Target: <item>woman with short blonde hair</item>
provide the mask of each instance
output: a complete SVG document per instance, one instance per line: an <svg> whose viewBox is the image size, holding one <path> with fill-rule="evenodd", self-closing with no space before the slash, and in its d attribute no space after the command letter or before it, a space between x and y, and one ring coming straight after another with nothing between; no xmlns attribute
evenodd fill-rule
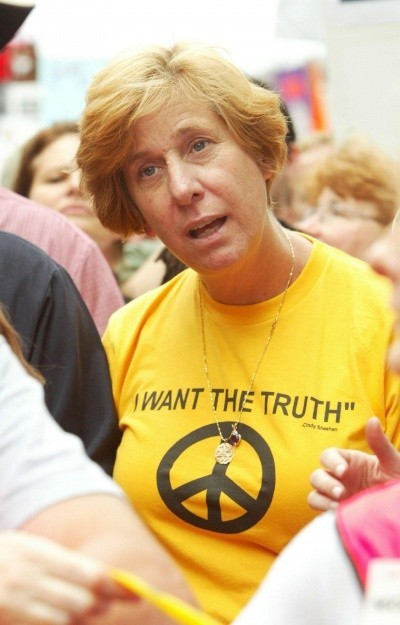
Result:
<svg viewBox="0 0 400 625"><path fill-rule="evenodd" d="M386 227L390 225L400 205L400 164L375 143L363 136L356 134L350 136L337 147L320 163L316 165L304 183L304 195L311 208L308 214L295 225L303 231L323 241L364 260L369 247L383 232Z"/></svg>
<svg viewBox="0 0 400 625"><path fill-rule="evenodd" d="M257 163L267 165L272 173L266 184L269 189L274 177L282 168L286 158L287 148L284 139L287 132L287 125L278 94L253 83L216 49L205 46L177 44L170 48L154 47L136 55L134 64L130 53L117 58L95 76L87 95L87 102L81 122L81 143L77 157L78 165L84 172L84 186L92 198L95 210L104 226L125 236L144 231L143 218L128 193L122 177L122 168L132 148L134 126L141 119L169 106L176 101L194 100L209 106L222 118L237 141Z"/></svg>

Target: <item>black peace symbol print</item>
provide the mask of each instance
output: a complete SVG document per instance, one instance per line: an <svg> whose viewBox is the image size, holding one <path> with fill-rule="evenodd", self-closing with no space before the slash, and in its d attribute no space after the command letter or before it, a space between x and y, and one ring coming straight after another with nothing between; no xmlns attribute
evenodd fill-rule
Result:
<svg viewBox="0 0 400 625"><path fill-rule="evenodd" d="M239 485L235 483L226 473L229 466L216 463L210 475L194 479L173 489L170 480L171 471L175 462L183 452L200 441L210 437L215 437L215 425L211 424L202 427L190 433L174 444L161 460L157 473L157 484L160 495L167 507L177 516L184 521L202 529L227 534L240 533L255 525L266 513L271 503L275 488L275 463L270 449L267 443L254 429L247 425L241 423L240 428L242 439L252 446L258 456L262 470L260 488L256 498L249 494ZM185 507L184 502L195 494L206 491L207 518L199 517ZM223 521L220 500L222 494L227 496L245 510L245 513L234 519ZM231 431L231 422L220 423L222 431Z"/></svg>

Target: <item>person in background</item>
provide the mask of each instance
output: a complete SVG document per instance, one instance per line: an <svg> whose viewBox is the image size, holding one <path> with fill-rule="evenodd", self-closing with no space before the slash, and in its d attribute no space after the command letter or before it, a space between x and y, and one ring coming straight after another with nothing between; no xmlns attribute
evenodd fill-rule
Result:
<svg viewBox="0 0 400 625"><path fill-rule="evenodd" d="M6 188L0 186L0 230L17 235L29 241L39 247L64 268L69 273L80 293L95 323L99 334L103 333L111 314L124 304L121 292L109 266L95 242L79 229L62 216L48 208L22 197Z"/></svg>
<svg viewBox="0 0 400 625"><path fill-rule="evenodd" d="M67 272L42 250L31 243L13 234L0 231L0 300L10 320L22 339L24 357L33 366L40 371L45 380L44 388L47 407L54 418L63 429L80 437L89 456L108 473L112 473L116 452L121 436L118 428L107 360L96 326L73 281Z"/></svg>
<svg viewBox="0 0 400 625"><path fill-rule="evenodd" d="M302 182L312 165L329 151L332 141L331 135L326 132L315 132L305 139L298 139L293 119L285 101L281 96L281 110L287 120L287 132L286 136L287 152L286 162L282 170L272 183L270 192L272 209L280 222L291 229L297 229L296 224L302 217L305 211L309 209L309 205L304 200L302 193ZM271 86L259 79L249 78L257 85L270 90Z"/></svg>
<svg viewBox="0 0 400 625"><path fill-rule="evenodd" d="M270 187L285 163L287 126L278 94L256 85L213 47L181 44L168 47L156 46L133 55L128 52L107 65L91 81L81 122L81 142L77 157L83 183L103 224L124 236L147 229L155 233L188 268L166 284L130 302L112 316L103 338L109 362L115 401L122 434L113 475L144 520L182 568L202 608L223 624L231 622L249 599L286 543L316 514L307 504L309 477L323 449L330 445L367 450L363 429L371 414L376 414L393 444L400 445L399 406L400 379L386 368L386 351L392 337L393 317L386 307L390 283L374 274L366 264L304 234L286 229L275 218L270 201Z"/></svg>
<svg viewBox="0 0 400 625"><path fill-rule="evenodd" d="M309 496L309 504L317 510L335 509L339 501L346 499L362 489L381 484L393 478L400 478L400 453L390 442L384 434L374 418L367 424L366 435L370 447L376 455L362 453L352 450L333 448L326 449L321 456L321 461L325 468L316 469L311 476L311 483L315 489ZM384 236L378 239L368 251L367 260L377 273L390 279L393 285L391 303L396 314L395 337L389 349L387 361L390 368L400 376L400 329L399 325L400 305L400 228L398 211L393 221L391 230Z"/></svg>
<svg viewBox="0 0 400 625"><path fill-rule="evenodd" d="M80 292L95 322L99 335L103 333L110 314L122 306L124 302L120 291L108 264L95 243L80 230L61 216L0 186L0 230L11 232L36 244L68 271ZM16 2L0 2L0 50L10 41L36 4L19 0Z"/></svg>
<svg viewBox="0 0 400 625"><path fill-rule="evenodd" d="M22 338L24 356L32 366L39 369L45 380L45 399L51 414L63 429L80 437L89 456L107 472L111 474L120 437L112 395L108 365L99 335L112 311L121 306L123 302L116 283L96 245L76 227L54 212L4 189L0 189L0 228L12 232L0 231L0 299L10 320ZM7 28L12 23L16 30L33 6L0 3L0 48L13 31ZM36 241L53 256L51 257L29 241ZM28 240L13 234L14 230L24 235ZM56 264L52 257L60 260L61 265ZM63 266L71 272L73 280ZM82 290L82 297L75 284Z"/></svg>
<svg viewBox="0 0 400 625"><path fill-rule="evenodd" d="M78 438L63 431L50 416L45 405L40 377L24 359L17 335L0 309L0 552L0 622L5 625L45 625L61 625L71 621L107 625L124 625L128 622L143 624L171 624L170 620L144 602L130 597L109 578L110 567L121 567L135 572L149 582L189 601L191 597L180 573L130 507L120 489L98 466L88 459Z"/></svg>
<svg viewBox="0 0 400 625"><path fill-rule="evenodd" d="M279 221L292 229L302 214L303 206L299 207L295 201L295 193L292 183L292 173L298 168L299 155L298 140L293 120L285 101L281 98L281 111L285 116L288 128L286 136L287 152L286 162L279 175L275 179L271 187L271 205L275 214ZM265 88L270 88L261 82L252 80L257 84Z"/></svg>
<svg viewBox="0 0 400 625"><path fill-rule="evenodd" d="M358 135L351 135L338 147L332 150L323 161L315 165L304 184L304 193L310 208L303 218L296 223L297 227L307 233L352 255L364 260L371 244L382 235L384 230L392 221L400 202L400 188L399 177L400 165L380 148L365 137Z"/></svg>
<svg viewBox="0 0 400 625"><path fill-rule="evenodd" d="M131 299L137 298L144 293L161 285L167 282L187 268L167 247L161 245L161 248L154 251L127 281L125 285L125 289Z"/></svg>
<svg viewBox="0 0 400 625"><path fill-rule="evenodd" d="M80 189L80 174L75 165L75 158L79 143L79 130L77 122L57 122L37 132L18 150L18 158L13 157L11 167L6 165L3 180L5 175L9 178L10 188L18 194L50 208L63 215L96 242L111 268L125 298L129 299L124 289L124 283L137 267L134 263L132 267L131 257L133 252L128 251L134 244L125 244L120 236L103 227L94 212L88 199L84 198ZM145 247L147 241L143 241L142 246ZM8 169L13 169L12 175Z"/></svg>
<svg viewBox="0 0 400 625"><path fill-rule="evenodd" d="M400 560L400 453L387 438L378 419L374 416L366 424L366 439L373 454L350 449L328 448L320 455L323 467L312 473L311 482L315 489L309 496L309 503L317 510L329 511L314 520L296 535L282 552L250 602L234 621L234 625L336 625L340 623L360 625L364 603L364 590L368 587L370 564L380 558ZM397 315L400 316L400 231L395 229L384 237L377 240L368 251L367 259L377 272L391 279L393 283L392 304ZM400 337L398 334L388 352L388 365L400 376Z"/></svg>
<svg viewBox="0 0 400 625"><path fill-rule="evenodd" d="M89 203L82 195L80 188L80 173L74 166L75 155L79 145L79 134L78 123L68 121L66 122L57 122L40 130L18 149L18 157L13 163L14 172L11 181L11 190L38 203L49 207L63 215L89 235L99 246L110 265L113 269L120 264L122 257L122 242L119 237L102 226L93 211Z"/></svg>
<svg viewBox="0 0 400 625"><path fill-rule="evenodd" d="M291 224L292 228L297 229L297 224L310 210L310 205L304 190L304 184L313 168L333 150L333 138L331 133L324 131L315 131L304 138L293 141L291 145L291 155L278 182L274 187L274 195L275 203L273 207L277 217L282 219Z"/></svg>

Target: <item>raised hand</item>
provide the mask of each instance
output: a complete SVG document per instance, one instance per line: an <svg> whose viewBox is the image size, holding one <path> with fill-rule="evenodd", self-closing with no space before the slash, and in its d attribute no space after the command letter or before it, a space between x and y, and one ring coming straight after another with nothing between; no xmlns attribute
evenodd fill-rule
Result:
<svg viewBox="0 0 400 625"><path fill-rule="evenodd" d="M367 423L365 432L367 441L374 454L369 454L356 450L332 448L325 449L321 456L321 463L323 467L316 470L311 475L310 482L314 489L308 496L308 503L312 508L323 511L337 507L338 502L349 497L363 489L385 482L393 478L400 478L400 454L384 434L379 421L376 417L372 417Z"/></svg>

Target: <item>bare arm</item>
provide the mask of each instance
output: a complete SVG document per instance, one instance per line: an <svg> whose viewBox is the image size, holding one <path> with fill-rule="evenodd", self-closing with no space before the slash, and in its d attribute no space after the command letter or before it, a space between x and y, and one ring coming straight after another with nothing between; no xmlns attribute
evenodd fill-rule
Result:
<svg viewBox="0 0 400 625"><path fill-rule="evenodd" d="M195 603L179 569L127 503L115 497L106 495L93 495L66 501L42 512L26 524L23 529L49 538L65 546L97 559L109 565L129 570L140 576L156 587L173 594L191 603ZM172 621L142 600L131 602L118 602L102 616L94 616L84 622L101 625L125 625L129 622L146 625L170 625Z"/></svg>

